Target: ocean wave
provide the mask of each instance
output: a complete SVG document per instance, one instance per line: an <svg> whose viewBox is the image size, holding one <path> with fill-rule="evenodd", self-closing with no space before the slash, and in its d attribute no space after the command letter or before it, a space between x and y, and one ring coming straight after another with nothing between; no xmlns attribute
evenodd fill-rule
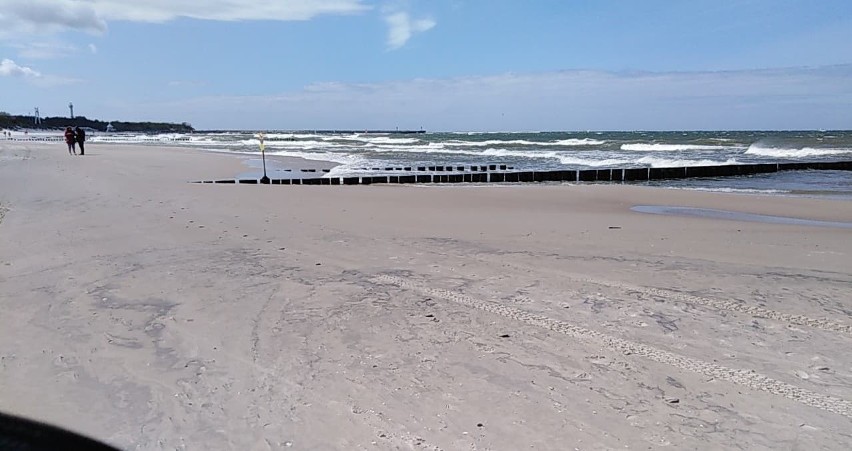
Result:
<svg viewBox="0 0 852 451"><path fill-rule="evenodd" d="M606 143L606 141L586 138L580 139L573 138L564 140L550 141L509 140L495 140L475 141L453 140L443 143L448 146L467 147L481 147L507 145L542 146L582 146L601 145Z"/></svg>
<svg viewBox="0 0 852 451"><path fill-rule="evenodd" d="M593 167L614 166L622 165L632 163L628 160L609 158L611 159L589 159L579 158L572 156L560 155L559 158L561 164L566 165L577 165Z"/></svg>
<svg viewBox="0 0 852 451"><path fill-rule="evenodd" d="M282 151L266 152L266 155L292 157L301 158L306 160L325 161L333 162L348 165L373 165L372 161L357 155L331 152L307 152L280 150ZM254 152L242 152L242 153L254 155L260 155L259 151Z"/></svg>
<svg viewBox="0 0 852 451"><path fill-rule="evenodd" d="M448 134L457 135L466 135L470 136L483 135L495 135L499 134L504 135L529 134L541 134L542 132L537 130L521 131L511 131L505 130L503 131L461 131L447 132Z"/></svg>
<svg viewBox="0 0 852 451"><path fill-rule="evenodd" d="M533 158L552 158L559 158L560 154L554 151L542 152L536 152L512 150L496 148L488 148L481 152L473 153L476 155L491 156L510 157Z"/></svg>
<svg viewBox="0 0 852 451"><path fill-rule="evenodd" d="M709 150L723 150L729 148L724 146L706 145L680 144L639 143L622 144L620 149L624 151L639 151L646 152L669 151Z"/></svg>
<svg viewBox="0 0 852 451"><path fill-rule="evenodd" d="M288 148L309 150L316 149L339 148L351 148L352 146L342 144L332 143L321 141L295 140L291 141L287 140L277 141L268 141L264 140L264 144L266 148L272 148L276 149L281 148ZM245 139L229 143L225 143L230 145L237 144L249 147L259 147L259 139Z"/></svg>
<svg viewBox="0 0 852 451"><path fill-rule="evenodd" d="M97 135L87 138L87 141L91 142L108 143L122 143L131 144L150 143L154 142L158 143L177 142L184 142L189 143L191 139L190 135L177 134L162 134L160 135Z"/></svg>
<svg viewBox="0 0 852 451"><path fill-rule="evenodd" d="M587 138L580 139L572 138L570 139L558 140L552 145L571 146L603 145L607 142L603 140L598 140ZM550 143L546 145L551 145Z"/></svg>
<svg viewBox="0 0 852 451"><path fill-rule="evenodd" d="M533 159L560 158L562 153L555 151L536 151L504 149L500 148L476 149L445 149L441 143L429 143L431 144L420 146L392 147L380 146L370 147L369 150L375 153L417 153L441 155L461 155L481 157L486 156L515 157Z"/></svg>
<svg viewBox="0 0 852 451"><path fill-rule="evenodd" d="M343 162L337 161L341 164L330 169L330 172L326 173L323 177L340 177L355 176L367 174L374 174L372 168L401 167L401 165L398 161L375 159L360 159L349 162Z"/></svg>
<svg viewBox="0 0 852 451"><path fill-rule="evenodd" d="M736 159L730 158L725 161L711 160L704 159L700 160L676 159L669 159L649 156L638 159L634 162L635 164L646 165L656 168L665 167L680 167L703 166L730 165L741 164Z"/></svg>
<svg viewBox="0 0 852 451"><path fill-rule="evenodd" d="M359 150L368 149L374 152L389 152L412 153L455 153L451 151L444 151L444 143L434 143L404 146L383 144L375 144L371 143L359 148Z"/></svg>
<svg viewBox="0 0 852 451"><path fill-rule="evenodd" d="M344 136L331 136L323 138L328 141L336 140L353 141L374 144L411 144L420 142L420 139L416 138L395 138L383 136L361 136L357 134L356 135Z"/></svg>
<svg viewBox="0 0 852 451"><path fill-rule="evenodd" d="M756 144L752 144L745 153L751 155L768 156L778 158L802 158L820 156L844 154L845 153L852 153L852 148L813 148L809 147L799 148L786 148L766 147Z"/></svg>
<svg viewBox="0 0 852 451"><path fill-rule="evenodd" d="M265 133L264 135L266 140L282 140L305 139L324 139L325 136L316 134L294 133ZM257 136L257 134L253 134L252 136Z"/></svg>
<svg viewBox="0 0 852 451"><path fill-rule="evenodd" d="M371 151L378 153L418 153L442 155L458 155L478 157L510 157L526 159L558 159L564 164L572 164L590 166L599 166L609 164L630 163L626 160L610 159L580 158L568 152L552 151L539 151L507 149L490 147L482 150L470 149L446 149L439 143L432 143L427 146L414 146L402 148L371 148Z"/></svg>
<svg viewBox="0 0 852 451"><path fill-rule="evenodd" d="M786 194L791 192L789 190L769 189L743 188L719 187L683 187L677 186L675 187L666 187L672 189L679 189L695 191L720 192L727 193L759 194Z"/></svg>

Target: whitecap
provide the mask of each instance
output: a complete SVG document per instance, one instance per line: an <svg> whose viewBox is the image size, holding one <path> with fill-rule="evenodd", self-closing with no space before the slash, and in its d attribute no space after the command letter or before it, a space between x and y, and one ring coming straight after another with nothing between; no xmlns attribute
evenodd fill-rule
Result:
<svg viewBox="0 0 852 451"><path fill-rule="evenodd" d="M756 144L752 144L745 153L751 155L768 156L778 158L802 158L818 156L834 155L848 153L852 153L852 148L816 148L806 147L798 149L796 148L786 148L766 147Z"/></svg>
<svg viewBox="0 0 852 451"><path fill-rule="evenodd" d="M679 144L642 143L621 144L621 150L626 151L639 151L646 152L669 151L709 150L723 150L728 148L723 146L705 145Z"/></svg>
<svg viewBox="0 0 852 451"><path fill-rule="evenodd" d="M644 165L656 168L669 167L711 166L722 165L731 165L740 164L737 160L730 158L725 161L711 160L705 159L699 160L677 159L669 159L650 156L641 158L634 163Z"/></svg>

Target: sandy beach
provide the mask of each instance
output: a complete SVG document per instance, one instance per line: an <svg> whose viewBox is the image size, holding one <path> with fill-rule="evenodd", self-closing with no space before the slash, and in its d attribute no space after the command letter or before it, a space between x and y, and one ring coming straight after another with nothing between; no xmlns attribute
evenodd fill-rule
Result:
<svg viewBox="0 0 852 451"><path fill-rule="evenodd" d="M191 184L192 180L227 178L250 171L239 157L189 149L90 144L85 157L69 157L62 143L0 143L0 410L56 424L125 449L264 449L565 450L641 449L846 450L852 443L852 231L848 229L646 214L630 210L637 205L684 206L852 223L852 202L745 195L614 185L390 186L279 186Z"/></svg>

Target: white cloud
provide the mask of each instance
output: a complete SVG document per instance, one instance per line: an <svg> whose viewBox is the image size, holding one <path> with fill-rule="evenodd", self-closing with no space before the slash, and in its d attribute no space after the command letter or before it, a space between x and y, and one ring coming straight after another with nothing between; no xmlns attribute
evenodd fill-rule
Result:
<svg viewBox="0 0 852 451"><path fill-rule="evenodd" d="M29 67L19 65L14 61L10 59L3 59L0 63L0 77L4 76L21 78L34 85L45 88L75 84L81 82L81 80L72 78L54 75L44 74L36 70Z"/></svg>
<svg viewBox="0 0 852 451"><path fill-rule="evenodd" d="M332 14L350 14L364 11L368 9L360 0L183 0L178 2L171 0L150 0L130 4L122 0L91 0L107 19L152 22L162 22L181 17L209 20L231 21L240 20L276 20L280 21L307 20L319 15Z"/></svg>
<svg viewBox="0 0 852 451"><path fill-rule="evenodd" d="M431 19L421 19L412 21L408 13L402 12L396 12L385 15L385 20L389 28L387 45L390 50L402 48L414 34L427 31L435 26L436 22Z"/></svg>
<svg viewBox="0 0 852 451"><path fill-rule="evenodd" d="M41 73L29 67L21 66L9 59L3 59L0 63L0 76L6 76L21 77L27 79L35 79L43 77Z"/></svg>
<svg viewBox="0 0 852 451"><path fill-rule="evenodd" d="M41 36L50 33L68 29L99 33L105 32L107 28L105 20L98 13L93 2L76 0L6 0L0 9L0 37L14 37L22 35L32 35Z"/></svg>
<svg viewBox="0 0 852 451"><path fill-rule="evenodd" d="M0 42L23 49L19 56L26 58L53 58L65 55L72 47L67 45L64 50L60 44L42 45L28 43L34 39L42 39L63 31L74 31L101 34L106 32L110 21L124 21L161 23L180 18L190 18L203 20L230 21L252 20L279 21L307 20L319 15L359 13L372 8L364 4L365 0L148 0L134 2L124 0L0 0ZM89 44L90 53L97 53L97 46Z"/></svg>
<svg viewBox="0 0 852 451"><path fill-rule="evenodd" d="M81 79L63 76L46 74L41 77L35 79L31 82L37 86L43 88L51 88L79 84L85 81Z"/></svg>
<svg viewBox="0 0 852 451"><path fill-rule="evenodd" d="M19 56L28 59L52 59L70 56L77 53L78 49L74 46L66 43L51 40L43 42L30 42L26 43L12 44L11 47L18 49Z"/></svg>
<svg viewBox="0 0 852 451"><path fill-rule="evenodd" d="M195 88L204 86L208 83L206 81L196 80L174 80L168 82L168 86L178 88Z"/></svg>
<svg viewBox="0 0 852 451"><path fill-rule="evenodd" d="M165 22L182 17L206 20L230 21L247 20L275 20L279 21L306 20L325 14L348 14L361 12L370 9L360 0L150 0L134 2L123 0L4 0L0 12L0 38L28 34L40 34L64 30L73 30L100 33L107 31L107 21Z"/></svg>

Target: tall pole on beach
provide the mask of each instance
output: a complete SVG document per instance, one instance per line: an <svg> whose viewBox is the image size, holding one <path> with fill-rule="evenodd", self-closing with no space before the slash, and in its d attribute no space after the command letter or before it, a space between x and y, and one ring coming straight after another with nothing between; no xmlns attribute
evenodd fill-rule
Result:
<svg viewBox="0 0 852 451"><path fill-rule="evenodd" d="M265 149L264 140L265 134L261 132L262 133L258 133L259 145L262 155L263 172L263 176L260 180L260 184L269 184L270 180L267 175L266 169L265 158Z"/></svg>

